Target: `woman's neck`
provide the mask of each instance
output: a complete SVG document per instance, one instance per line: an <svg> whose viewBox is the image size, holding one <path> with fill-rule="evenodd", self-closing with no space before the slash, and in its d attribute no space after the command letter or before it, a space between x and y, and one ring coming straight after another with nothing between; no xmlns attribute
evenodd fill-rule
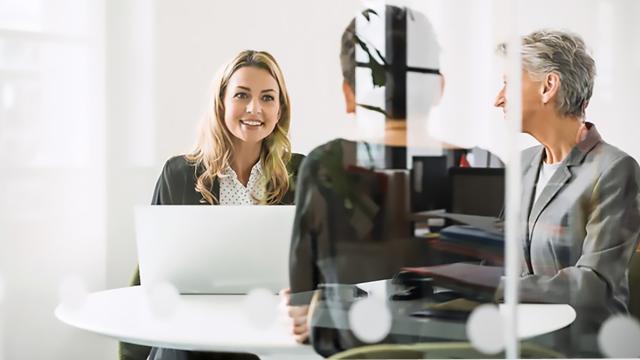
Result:
<svg viewBox="0 0 640 360"><path fill-rule="evenodd" d="M253 167L259 160L262 142L254 143L237 142L234 146L233 156L230 165L236 174L240 182L246 187Z"/></svg>
<svg viewBox="0 0 640 360"><path fill-rule="evenodd" d="M563 161L569 154L578 142L578 135L583 124L582 120L576 117L559 117L552 119L545 124L553 124L553 126L545 126L541 128L535 136L538 141L545 147L545 163L552 164Z"/></svg>

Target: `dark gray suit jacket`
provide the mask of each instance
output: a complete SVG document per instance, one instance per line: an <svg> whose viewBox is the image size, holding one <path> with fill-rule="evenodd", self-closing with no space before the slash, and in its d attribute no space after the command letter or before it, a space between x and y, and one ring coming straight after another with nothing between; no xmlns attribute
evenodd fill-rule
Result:
<svg viewBox="0 0 640 360"><path fill-rule="evenodd" d="M524 218L524 258L520 285L521 301L568 303L575 307L579 317L598 324L614 313L627 313L629 296L628 277L629 262L640 237L640 169L636 161L624 152L604 142L592 124L588 124L587 136L573 149L554 174L538 199L534 201L535 188L545 149L541 145L523 151L523 183L522 214Z"/></svg>

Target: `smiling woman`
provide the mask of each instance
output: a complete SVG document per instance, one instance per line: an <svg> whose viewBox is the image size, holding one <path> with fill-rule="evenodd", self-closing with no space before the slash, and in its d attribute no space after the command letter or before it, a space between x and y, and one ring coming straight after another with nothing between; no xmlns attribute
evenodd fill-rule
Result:
<svg viewBox="0 0 640 360"><path fill-rule="evenodd" d="M238 70L231 76L224 100L225 110L225 124L236 139L246 143L257 143L269 135L275 127L280 113L280 106L276 99L279 95L277 82L267 71L257 68L245 67Z"/></svg>
<svg viewBox="0 0 640 360"><path fill-rule="evenodd" d="M289 188L289 173L287 166L290 161L295 169L302 159L300 155L292 155L288 134L290 123L290 107L289 98L282 73L276 61L269 53L247 50L237 55L220 73L214 86L209 114L204 118L195 150L184 158L198 169L195 190L202 196L197 202L213 204L226 204L225 192L219 189L228 187L229 178L236 178L245 187L249 187L252 173L261 171L265 183L257 187L259 193L247 193L247 202L265 204L290 203L294 200L287 196Z"/></svg>
<svg viewBox="0 0 640 360"><path fill-rule="evenodd" d="M282 73L274 58L267 52L247 50L240 53L220 71L214 84L208 113L203 119L195 149L190 154L173 157L166 162L156 185L152 201L153 205L241 205L264 204L271 205L294 204L294 184L303 155L292 153L288 134L290 122L290 107L289 98ZM203 353L145 347L122 343L120 349L120 358L124 360L143 359L165 360L170 359L256 359L253 354ZM140 285L139 275L136 271L132 285Z"/></svg>

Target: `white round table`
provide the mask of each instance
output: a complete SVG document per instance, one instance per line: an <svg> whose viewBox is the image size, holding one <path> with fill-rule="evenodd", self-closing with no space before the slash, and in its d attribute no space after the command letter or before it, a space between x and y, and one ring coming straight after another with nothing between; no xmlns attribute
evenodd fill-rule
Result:
<svg viewBox="0 0 640 360"><path fill-rule="evenodd" d="M142 287L128 287L89 294L81 306L71 307L63 304L56 307L55 314L60 321L77 328L115 338L121 341L143 345L188 350L235 352L248 352L267 357L272 355L311 358L318 358L311 346L298 344L293 339L285 313L280 311L268 327L258 326L249 318L244 295L184 295L179 297L172 316L158 317L153 314L146 293ZM568 325L574 321L576 314L571 306L562 304L519 304L518 308L519 320L518 338L527 338L552 332ZM419 320L407 317L394 322L391 332L398 334L420 334L428 337L446 334L446 339L466 341L465 325L439 320Z"/></svg>
<svg viewBox="0 0 640 360"><path fill-rule="evenodd" d="M576 317L576 312L570 305L564 304L519 304L517 309L518 323L518 338L525 339L549 333L563 328L573 323ZM499 311L504 314L506 309L504 304L499 304Z"/></svg>
<svg viewBox="0 0 640 360"><path fill-rule="evenodd" d="M252 322L246 314L243 295L186 295L180 296L172 316L159 317L154 315L144 288L137 286L103 291L89 294L81 306L72 307L61 304L55 310L56 317L61 321L74 327L134 344L188 350L234 352L248 352L260 355L272 355L311 356L319 358L310 346L296 343L293 337L284 312L279 313L271 325L265 328Z"/></svg>

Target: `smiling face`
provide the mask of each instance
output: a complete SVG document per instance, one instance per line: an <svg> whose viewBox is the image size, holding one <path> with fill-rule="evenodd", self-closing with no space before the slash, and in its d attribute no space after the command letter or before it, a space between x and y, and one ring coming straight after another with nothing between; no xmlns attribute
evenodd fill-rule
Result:
<svg viewBox="0 0 640 360"><path fill-rule="evenodd" d="M268 71L254 67L246 66L239 69L230 77L224 96L224 121L227 128L234 137L234 142L259 143L272 133L279 120L280 114L279 88L277 82Z"/></svg>

